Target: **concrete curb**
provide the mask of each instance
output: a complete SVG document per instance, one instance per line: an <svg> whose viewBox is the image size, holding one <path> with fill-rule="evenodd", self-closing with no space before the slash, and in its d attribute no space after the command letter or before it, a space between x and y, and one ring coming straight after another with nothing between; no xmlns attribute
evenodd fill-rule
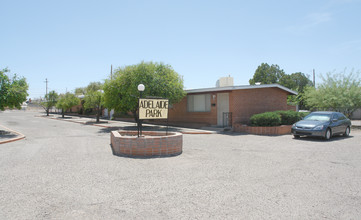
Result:
<svg viewBox="0 0 361 220"><path fill-rule="evenodd" d="M20 136L18 137L9 139L2 141L0 141L0 144L3 144L12 142L20 140L25 138L26 136L21 133L8 128L2 125L0 125L0 127L3 127L4 129L14 133Z"/></svg>
<svg viewBox="0 0 361 220"><path fill-rule="evenodd" d="M205 131L193 131L195 132L191 131L183 131L185 132L181 132L179 133L186 134L217 134L217 132Z"/></svg>

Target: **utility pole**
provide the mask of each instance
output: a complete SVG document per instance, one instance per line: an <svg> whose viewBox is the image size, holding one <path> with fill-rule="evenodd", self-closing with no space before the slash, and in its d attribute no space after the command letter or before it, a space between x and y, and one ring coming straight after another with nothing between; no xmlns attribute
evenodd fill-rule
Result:
<svg viewBox="0 0 361 220"><path fill-rule="evenodd" d="M313 85L315 88L315 69L313 69Z"/></svg>
<svg viewBox="0 0 361 220"><path fill-rule="evenodd" d="M111 81L112 79L112 64L111 67L111 73L110 71L111 75Z"/></svg>
<svg viewBox="0 0 361 220"><path fill-rule="evenodd" d="M48 82L47 77L45 81L46 85L46 96L44 97L47 97L48 91L48 84L49 80Z"/></svg>

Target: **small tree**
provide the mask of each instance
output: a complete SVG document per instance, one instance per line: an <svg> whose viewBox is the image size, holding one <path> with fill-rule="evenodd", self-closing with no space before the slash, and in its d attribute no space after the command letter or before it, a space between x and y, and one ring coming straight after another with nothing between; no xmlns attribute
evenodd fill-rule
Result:
<svg viewBox="0 0 361 220"><path fill-rule="evenodd" d="M104 103L107 108L122 112L132 112L135 119L137 122L137 116L139 92L136 87L140 84L144 84L146 88L143 93L144 97L148 96L157 97L168 98L171 103L177 103L185 96L185 92L183 90L183 79L175 72L171 66L160 63L149 62L149 63L142 62L139 64L120 68L116 70L113 76L113 80L106 80L103 88L104 90Z"/></svg>
<svg viewBox="0 0 361 220"><path fill-rule="evenodd" d="M325 77L321 76L323 83L317 86L318 88L311 87L307 87L305 90L304 95L307 106L312 109L327 110L332 110L342 112L346 115L350 117L354 111L361 107L361 86L360 71L356 72L355 73L353 69L349 74L346 74L346 70L342 73L327 73Z"/></svg>
<svg viewBox="0 0 361 220"><path fill-rule="evenodd" d="M45 97L45 101L41 103L41 105L45 110L47 114L48 117L49 115L49 111L52 107L56 105L59 95L54 91L50 91Z"/></svg>
<svg viewBox="0 0 361 220"><path fill-rule="evenodd" d="M79 99L73 94L68 92L65 94L61 94L59 97L59 99L56 105L56 107L62 110L62 117L64 118L65 111L78 104L79 104Z"/></svg>
<svg viewBox="0 0 361 220"><path fill-rule="evenodd" d="M99 122L99 118L102 110L102 91L91 91L86 94L84 98L84 107L88 109L95 109L96 111L96 122Z"/></svg>
<svg viewBox="0 0 361 220"><path fill-rule="evenodd" d="M23 102L26 101L28 95L27 91L28 89L28 85L25 78L23 77L18 78L16 74L11 78L10 79L8 75L4 74L11 71L6 68L2 70L0 70L0 109L1 111L5 110L6 107L20 109Z"/></svg>

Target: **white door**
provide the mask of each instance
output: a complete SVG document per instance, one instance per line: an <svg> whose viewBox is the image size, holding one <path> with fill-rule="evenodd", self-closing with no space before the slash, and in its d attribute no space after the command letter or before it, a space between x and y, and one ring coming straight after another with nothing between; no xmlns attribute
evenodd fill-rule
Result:
<svg viewBox="0 0 361 220"><path fill-rule="evenodd" d="M223 126L223 113L225 112L229 112L229 93L217 93L217 125L219 126Z"/></svg>

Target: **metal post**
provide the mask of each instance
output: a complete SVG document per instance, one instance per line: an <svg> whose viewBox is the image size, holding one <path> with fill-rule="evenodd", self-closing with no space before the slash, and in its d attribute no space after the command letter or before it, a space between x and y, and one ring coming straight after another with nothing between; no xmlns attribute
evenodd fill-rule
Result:
<svg viewBox="0 0 361 220"><path fill-rule="evenodd" d="M138 128L139 132L138 130L138 137L142 136L142 122L139 118L139 113L138 114L138 123L139 123ZM142 97L142 91L140 91L140 100ZM139 112L139 110L137 111Z"/></svg>
<svg viewBox="0 0 361 220"><path fill-rule="evenodd" d="M137 136L139 137L140 136L139 133L139 118L138 116L137 129Z"/></svg>
<svg viewBox="0 0 361 220"><path fill-rule="evenodd" d="M169 129L168 116L167 118L167 123L166 132L166 136L168 136L168 127Z"/></svg>
<svg viewBox="0 0 361 220"><path fill-rule="evenodd" d="M140 137L140 129L139 116L138 118L137 127L138 133L138 137Z"/></svg>

